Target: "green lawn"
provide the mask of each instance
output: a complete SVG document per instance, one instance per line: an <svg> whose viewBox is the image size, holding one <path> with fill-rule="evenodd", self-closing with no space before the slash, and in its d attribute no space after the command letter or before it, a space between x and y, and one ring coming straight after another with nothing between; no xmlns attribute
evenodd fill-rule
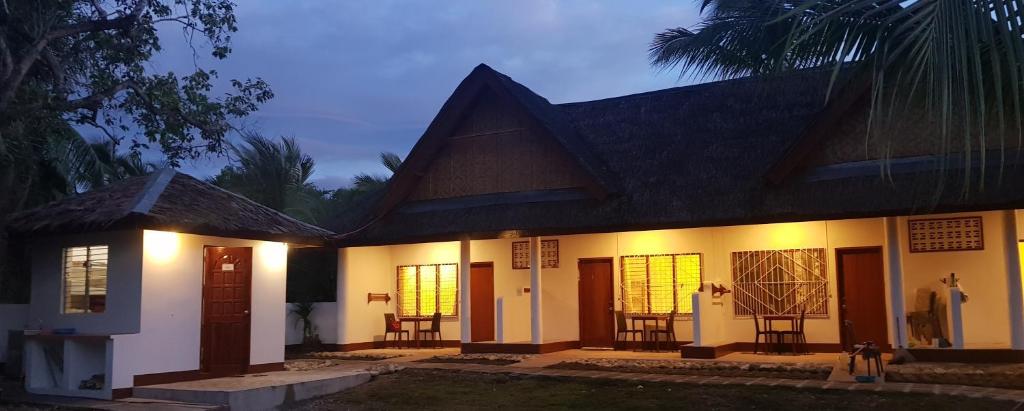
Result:
<svg viewBox="0 0 1024 411"><path fill-rule="evenodd" d="M452 371L407 369L398 373L378 377L369 383L341 393L295 404L286 409L296 410L495 409L619 409L623 410L667 408L731 410L735 409L839 410L948 410L960 409L983 410L1010 410L1017 404L1012 402L960 397L913 394L875 393L754 386L701 386L688 384L644 383L610 380L573 379L529 376L495 375Z"/></svg>

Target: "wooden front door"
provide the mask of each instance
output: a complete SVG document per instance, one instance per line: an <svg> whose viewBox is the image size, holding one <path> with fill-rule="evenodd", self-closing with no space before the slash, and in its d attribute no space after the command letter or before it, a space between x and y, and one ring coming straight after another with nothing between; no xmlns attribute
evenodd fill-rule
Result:
<svg viewBox="0 0 1024 411"><path fill-rule="evenodd" d="M883 256L881 247L836 249L841 339L844 347L857 343L872 341L884 348L889 347L884 278ZM857 341L847 341L848 337L844 325L846 320L853 323L853 336Z"/></svg>
<svg viewBox="0 0 1024 411"><path fill-rule="evenodd" d="M615 325L614 321L613 282L613 263L611 259L583 259L578 262L579 272L579 313L580 343L582 347L613 347L614 341Z"/></svg>
<svg viewBox="0 0 1024 411"><path fill-rule="evenodd" d="M249 365L250 349L252 248L206 247L203 289L203 314L201 334L201 371L214 374L229 374L244 373Z"/></svg>
<svg viewBox="0 0 1024 411"><path fill-rule="evenodd" d="M471 342L495 341L495 310L493 264L489 263L471 263L470 284L471 299L470 303L471 311Z"/></svg>

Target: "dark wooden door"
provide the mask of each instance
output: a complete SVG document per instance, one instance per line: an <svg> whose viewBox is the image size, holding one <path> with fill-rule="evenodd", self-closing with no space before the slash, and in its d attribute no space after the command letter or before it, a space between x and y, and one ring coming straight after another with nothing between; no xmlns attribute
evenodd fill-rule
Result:
<svg viewBox="0 0 1024 411"><path fill-rule="evenodd" d="M474 263L471 265L470 282L471 300L470 304L471 310L471 342L495 341L495 311L493 263Z"/></svg>
<svg viewBox="0 0 1024 411"><path fill-rule="evenodd" d="M613 286L613 271L611 259L586 259L579 261L579 314L580 344L584 347L613 347L615 327L614 321Z"/></svg>
<svg viewBox="0 0 1024 411"><path fill-rule="evenodd" d="M889 347L884 278L884 267L881 247L871 247L869 248L837 249L837 263L841 340L846 348L849 344L867 341L873 341L883 347ZM856 341L847 341L848 337L844 326L845 321L851 321L853 325L853 336Z"/></svg>
<svg viewBox="0 0 1024 411"><path fill-rule="evenodd" d="M250 352L252 248L206 247L203 289L203 317L201 335L201 371L216 374L232 374L245 372L249 363Z"/></svg>

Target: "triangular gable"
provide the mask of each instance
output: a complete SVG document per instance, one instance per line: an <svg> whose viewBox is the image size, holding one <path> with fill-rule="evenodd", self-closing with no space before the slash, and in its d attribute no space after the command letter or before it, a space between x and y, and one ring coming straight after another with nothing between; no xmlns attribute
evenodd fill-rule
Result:
<svg viewBox="0 0 1024 411"><path fill-rule="evenodd" d="M842 87L838 87L832 93L838 93L835 98L828 102L819 115L810 122L804 129L801 136L769 170L766 177L770 183L777 184L781 183L796 170L806 165L809 158L815 154L837 124L855 108L864 106L870 97L871 73L867 68L859 68Z"/></svg>
<svg viewBox="0 0 1024 411"><path fill-rule="evenodd" d="M572 165L571 170L556 167L550 172L568 174L568 178L578 178L582 186L595 197L602 197L612 190L608 171L580 140L566 117L545 99L485 65L480 64L463 80L443 106L391 180L375 212L379 217L415 193L418 199L425 196L432 190L422 188L423 180L440 157L457 154L452 151L452 137L458 134L465 134L466 120L473 116L488 116L485 111L494 107L480 107L480 102L496 103L520 115L524 129L528 129L540 139L529 143L542 145L546 148L545 153L554 157L539 159L550 162L553 158L556 165L563 160ZM434 191L440 197L474 193Z"/></svg>

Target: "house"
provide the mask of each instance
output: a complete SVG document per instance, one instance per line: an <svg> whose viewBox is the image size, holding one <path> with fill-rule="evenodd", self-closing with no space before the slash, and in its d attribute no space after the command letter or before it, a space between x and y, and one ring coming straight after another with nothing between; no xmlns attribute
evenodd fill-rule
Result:
<svg viewBox="0 0 1024 411"><path fill-rule="evenodd" d="M16 215L9 227L13 234L28 241L31 254L31 296L26 324L24 363L27 390L34 393L106 398L129 396L134 386L235 374L283 369L284 351L286 262L288 246L325 245L333 233L298 221L190 176L167 169L145 177L136 177Z"/></svg>
<svg viewBox="0 0 1024 411"><path fill-rule="evenodd" d="M385 312L413 318L441 312L443 342L467 352L540 353L577 347L612 347L616 328L613 310L637 319L677 312L674 325L683 356L708 358L753 347L753 316L806 314L805 331L811 350L840 351L843 342L874 340L888 347L913 347L921 358L1024 359L1024 311L1021 288L1018 209L1024 207L1024 179L1015 156L987 162L984 176L965 197L963 167L971 167L975 180L982 168L955 155L941 168L928 118L916 116L883 160L865 140L865 92L856 74L843 73L827 105L831 71L812 70L715 82L593 101L554 104L505 75L481 64L455 89L385 189L357 219L351 216L327 226L339 234L337 349L350 350L382 345ZM932 311L931 296L948 301L952 273L970 298L940 337L909 328L906 318ZM951 340L956 349L938 350L931 336ZM370 293L395 296L390 302L365 297Z"/></svg>
<svg viewBox="0 0 1024 411"><path fill-rule="evenodd" d="M809 349L839 352L843 344L871 340L887 348L910 347L921 359L1024 361L1024 310L1020 261L1024 183L1016 156L986 163L985 168L963 161L968 153L937 159L927 117L917 117L881 158L865 140L864 87L855 73L841 76L836 98L826 99L832 73L820 69L716 82L586 102L554 104L499 72L480 64L453 92L385 189L323 229L305 224L188 176L169 170L102 188L18 215L10 225L12 233L28 239L32 253L32 289L26 349L27 388L33 392L108 398L126 395L133 386L281 368L286 336L284 277L288 246L338 247L337 299L319 336L342 351L384 346L384 314L395 313L408 329L439 312L441 344L470 352L542 353L580 347L622 347L615 340L617 310L637 326L671 315L682 357L710 358L753 347L756 316L804 317ZM980 186L963 196L967 167ZM99 390L78 388L96 375Z"/></svg>

